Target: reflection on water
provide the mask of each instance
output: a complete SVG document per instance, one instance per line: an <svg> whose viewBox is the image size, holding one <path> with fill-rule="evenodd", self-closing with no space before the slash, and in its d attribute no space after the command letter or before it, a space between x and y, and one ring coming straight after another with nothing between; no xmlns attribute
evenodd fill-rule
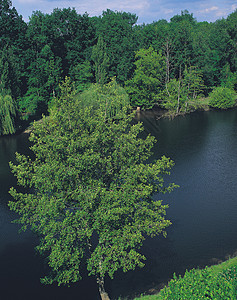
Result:
<svg viewBox="0 0 237 300"><path fill-rule="evenodd" d="M164 154L172 158L176 163L169 180L181 186L170 195L161 196L170 207L167 212L168 218L172 220L173 225L169 228L167 238L159 237L152 239L147 239L142 249L147 258L146 267L126 274L119 272L113 281L107 280L107 287L112 298L130 296L148 291L153 292L163 283L173 276L174 272L181 274L185 269L213 263L231 255L237 250L237 242L235 235L237 228L237 187L236 183L237 179L237 110L229 110L231 111L194 113L184 117L178 117L173 120L165 119L158 119L157 114L152 112L140 114L139 119L144 122L146 133L152 133L157 139L152 159L156 159ZM91 277L69 288L47 287L40 285L39 278L48 270L42 258L36 255L33 248L37 243L37 238L29 232L18 235L18 226L10 222L16 216L6 208L9 198L8 191L9 187L15 184L15 180L10 173L8 165L8 160L14 160L15 151L24 152L28 151L27 136L22 135L14 137L0 138L0 260L1 264L0 273L0 293L7 299L29 300L34 299L86 299L90 300L99 299L95 282ZM155 197L160 200L160 194Z"/></svg>

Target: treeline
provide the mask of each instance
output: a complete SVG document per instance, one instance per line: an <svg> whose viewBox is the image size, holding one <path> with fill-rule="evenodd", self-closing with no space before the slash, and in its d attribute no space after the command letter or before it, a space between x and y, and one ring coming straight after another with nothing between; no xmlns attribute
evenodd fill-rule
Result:
<svg viewBox="0 0 237 300"><path fill-rule="evenodd" d="M45 14L39 11L34 12L27 24L11 5L10 0L0 0L0 134L14 133L20 121L39 116L47 111L53 98L59 95L59 85L67 75L74 83L75 90L79 93L88 88L94 82L102 84L109 82L113 76L129 95L132 106L152 107L155 103L177 113L188 110L193 100L200 95L208 95L215 87L220 86L233 90L237 88L237 10L224 19L218 20L214 23L198 22L188 11L184 11L179 15L175 15L170 21L160 20L149 24L137 25L137 15L129 13L107 10L97 17L90 17L86 14L81 15L77 13L75 9L56 9L50 14Z"/></svg>

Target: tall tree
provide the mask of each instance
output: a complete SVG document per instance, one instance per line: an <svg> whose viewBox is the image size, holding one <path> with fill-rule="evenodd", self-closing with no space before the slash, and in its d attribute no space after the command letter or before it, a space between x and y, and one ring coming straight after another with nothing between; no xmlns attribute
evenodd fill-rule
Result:
<svg viewBox="0 0 237 300"><path fill-rule="evenodd" d="M20 68L17 57L14 54L12 48L8 47L4 47L1 54L0 55L0 92L6 92L11 95L14 99L17 99L21 94L21 76L22 76Z"/></svg>
<svg viewBox="0 0 237 300"><path fill-rule="evenodd" d="M131 98L131 104L134 106L141 106L147 108L149 108L159 101L160 97L159 98L160 94L164 87L165 79L165 59L162 55L161 52L157 53L151 46L149 49L142 49L136 52L135 58L136 58L135 64L136 68L134 74L132 78L126 82L126 89Z"/></svg>
<svg viewBox="0 0 237 300"><path fill-rule="evenodd" d="M107 82L108 81L108 77L107 73L109 64L109 59L107 54L106 45L104 42L102 37L100 35L97 44L93 48L91 57L94 63L96 83L101 84L103 84Z"/></svg>
<svg viewBox="0 0 237 300"><path fill-rule="evenodd" d="M181 112L186 112L193 108L194 103L192 102L204 91L204 86L201 72L195 67L189 67L188 69L186 65L184 72L182 73L180 66L180 70L179 79L171 79L166 85L166 89L163 95L162 105L171 112L177 114Z"/></svg>
<svg viewBox="0 0 237 300"><path fill-rule="evenodd" d="M11 96L3 93L0 93L0 135L4 135L11 134L15 133L16 129L15 128L14 119L16 115L16 108L15 103Z"/></svg>
<svg viewBox="0 0 237 300"><path fill-rule="evenodd" d="M86 59L83 63L79 63L71 68L70 72L69 76L70 75L71 80L75 82L75 85L77 92L81 92L89 88L90 84L93 82L94 78L92 71L92 67L89 61L87 60Z"/></svg>
<svg viewBox="0 0 237 300"><path fill-rule="evenodd" d="M186 10L181 12L181 15L177 15L171 18L170 27L170 33L173 46L175 49L173 59L174 61L173 78L179 79L180 67L181 66L183 72L186 65L187 66L192 66L194 57L193 54L193 38L192 34L196 21L190 13Z"/></svg>
<svg viewBox="0 0 237 300"><path fill-rule="evenodd" d="M199 22L193 32L193 43L194 65L198 67L198 69L202 72L203 76L204 84L209 87L212 87L215 83L217 75L217 68L216 63L218 58L214 49L211 44L211 35L213 24L209 24L208 22Z"/></svg>
<svg viewBox="0 0 237 300"><path fill-rule="evenodd" d="M1 35L0 44L0 49L2 49L6 46L10 46L13 48L17 48L20 53L18 54L22 54L22 51L26 45L25 36L26 31L27 27L26 23L22 20L22 16L19 16L15 8L16 7L12 7L12 1L10 0L0 0L0 37Z"/></svg>
<svg viewBox="0 0 237 300"><path fill-rule="evenodd" d="M55 58L51 49L49 45L45 45L37 56L37 58L32 62L28 68L29 75L28 76L28 90L24 97L21 100L19 104L21 111L27 115L29 114L32 115L39 113L40 115L47 112L47 108L48 104L56 94L61 77L62 71L61 62L60 58Z"/></svg>
<svg viewBox="0 0 237 300"><path fill-rule="evenodd" d="M133 27L137 20L137 16L131 13L114 11L107 9L109 10L104 11L101 17L93 19L96 29L97 37L102 36L107 48L107 53L109 58L109 62L108 77L111 78L116 76L118 82L123 84L127 80L130 78L133 72L134 68L133 61L134 63L134 51L137 50L136 45L135 37Z"/></svg>
<svg viewBox="0 0 237 300"><path fill-rule="evenodd" d="M87 265L88 274L96 277L102 299L108 299L104 284L105 274L113 278L115 272L121 268L124 272L132 270L137 266L143 267L145 257L140 253L139 249L147 235L152 237L162 233L170 223L165 217L167 206L162 204L161 200L155 201L152 196L156 193L164 193L173 189L174 184L164 185L164 179L173 165L172 161L164 156L160 159L152 163L146 163L155 141L151 135L144 139L138 137L142 130L142 123L131 125L132 114L128 114L129 106L125 105L118 110L113 107L128 102L126 94L114 81L105 87L98 86L97 94L99 98L90 97L91 101L85 104L83 96L76 99L70 92L70 87L67 80L63 85L61 98L57 100L50 118L44 118L40 124L35 124L30 139L33 143L32 150L35 155L34 159L17 154L18 165L11 165L20 185L31 187L25 194L11 188L11 195L16 199L10 202L10 208L20 214L18 222L22 224L24 229L29 227L41 236L41 242L37 249L48 256L49 265L52 269L51 275L42 281L46 283L58 282L58 284L67 284L78 281L81 277L80 271L82 262ZM104 97L109 90L111 97Z"/></svg>
<svg viewBox="0 0 237 300"><path fill-rule="evenodd" d="M231 38L231 44L230 55L230 59L231 71L233 72L237 72L237 8L233 13L228 16L226 24L227 26L227 31L229 35Z"/></svg>

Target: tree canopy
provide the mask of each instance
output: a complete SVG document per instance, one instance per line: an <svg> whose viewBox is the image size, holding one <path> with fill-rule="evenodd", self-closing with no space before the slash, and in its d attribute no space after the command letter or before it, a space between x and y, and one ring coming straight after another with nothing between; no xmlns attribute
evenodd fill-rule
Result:
<svg viewBox="0 0 237 300"><path fill-rule="evenodd" d="M136 60L135 62L136 68L134 74L132 78L126 82L126 88L131 97L131 104L145 107L145 108L149 108L159 101L159 93L162 89L164 84L165 72L165 58L162 56L161 51L158 53L151 47L148 49L142 49L137 52L135 56Z"/></svg>
<svg viewBox="0 0 237 300"><path fill-rule="evenodd" d="M210 98L210 106L216 108L225 109L230 108L236 105L237 100L237 96L236 92L232 89L225 87L217 87L211 92L209 96Z"/></svg>
<svg viewBox="0 0 237 300"><path fill-rule="evenodd" d="M186 10L172 17L170 21L160 20L147 24L136 24L138 17L134 14L127 12L106 10L99 16L91 17L86 13L80 14L73 8L54 9L52 13L46 14L39 11L33 12L27 24L8 0L0 0L0 83L16 103L16 109L20 120L40 118L42 113L47 114L53 98L59 95L59 84L67 75L74 81L78 92L82 92L95 82L108 83L115 76L118 83L127 88L132 106L141 106L145 108L150 108L156 105L170 109L171 105L167 105L167 86L176 91L180 81L180 73L184 77L185 70L194 69L202 78L202 93L205 98L212 91L214 87L221 86L237 89L236 77L237 71L237 30L236 23L237 9L225 19L223 18L211 23L205 22L198 22L193 15ZM146 66L141 66L140 62L144 62Z"/></svg>
<svg viewBox="0 0 237 300"><path fill-rule="evenodd" d="M42 280L46 283L51 283L55 281L59 284L67 284L78 281L81 277L81 264L86 263L88 274L96 277L102 299L108 299L104 286L104 279L107 274L112 278L117 270L121 269L125 272L144 265L145 256L138 250L147 236L155 236L159 234L165 234L165 229L172 223L165 218L167 205L162 204L162 200L153 200L153 194L169 192L176 186L172 184L165 184L164 177L170 172L173 162L164 156L160 159L151 163L147 162L155 141L154 137L149 135L144 139L139 137L143 129L141 123L131 124L133 114L129 113L130 109L126 99L127 95L114 81L103 88L99 85L96 93L102 95L95 100L88 101L86 106L82 96L75 97L67 80L61 85L62 90L61 97L56 100L49 117L44 117L41 123L35 123L30 138L33 144L32 149L34 155L33 159L17 153L17 165L10 164L18 180L18 184L27 188L28 192L19 192L12 188L10 193L16 199L10 202L10 208L21 215L18 221L25 229L29 227L40 236L41 240L38 250L47 256L48 263L52 270L51 274ZM120 104L120 110L113 109Z"/></svg>
<svg viewBox="0 0 237 300"><path fill-rule="evenodd" d="M15 124L16 109L14 101L11 96L3 93L1 93L0 96L0 136L1 134L4 135L11 134L15 133L16 129L15 128Z"/></svg>

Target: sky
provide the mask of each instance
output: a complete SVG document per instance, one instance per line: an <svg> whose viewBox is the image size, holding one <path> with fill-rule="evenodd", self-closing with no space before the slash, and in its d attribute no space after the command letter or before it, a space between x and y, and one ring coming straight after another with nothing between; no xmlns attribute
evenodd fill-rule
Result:
<svg viewBox="0 0 237 300"><path fill-rule="evenodd" d="M51 13L54 8L69 8L67 7L75 8L79 14L84 14L86 11L91 17L101 15L104 10L109 9L134 13L138 16L138 20L137 24L148 23L162 19L170 20L170 18L177 14L180 14L182 10L187 9L199 22L204 21L213 22L223 17L226 18L231 13L237 9L237 0L194 0L190 1L186 0L110 0L12 0L12 4L17 10L18 14L22 15L24 20L27 22L33 11L39 10L44 13Z"/></svg>

